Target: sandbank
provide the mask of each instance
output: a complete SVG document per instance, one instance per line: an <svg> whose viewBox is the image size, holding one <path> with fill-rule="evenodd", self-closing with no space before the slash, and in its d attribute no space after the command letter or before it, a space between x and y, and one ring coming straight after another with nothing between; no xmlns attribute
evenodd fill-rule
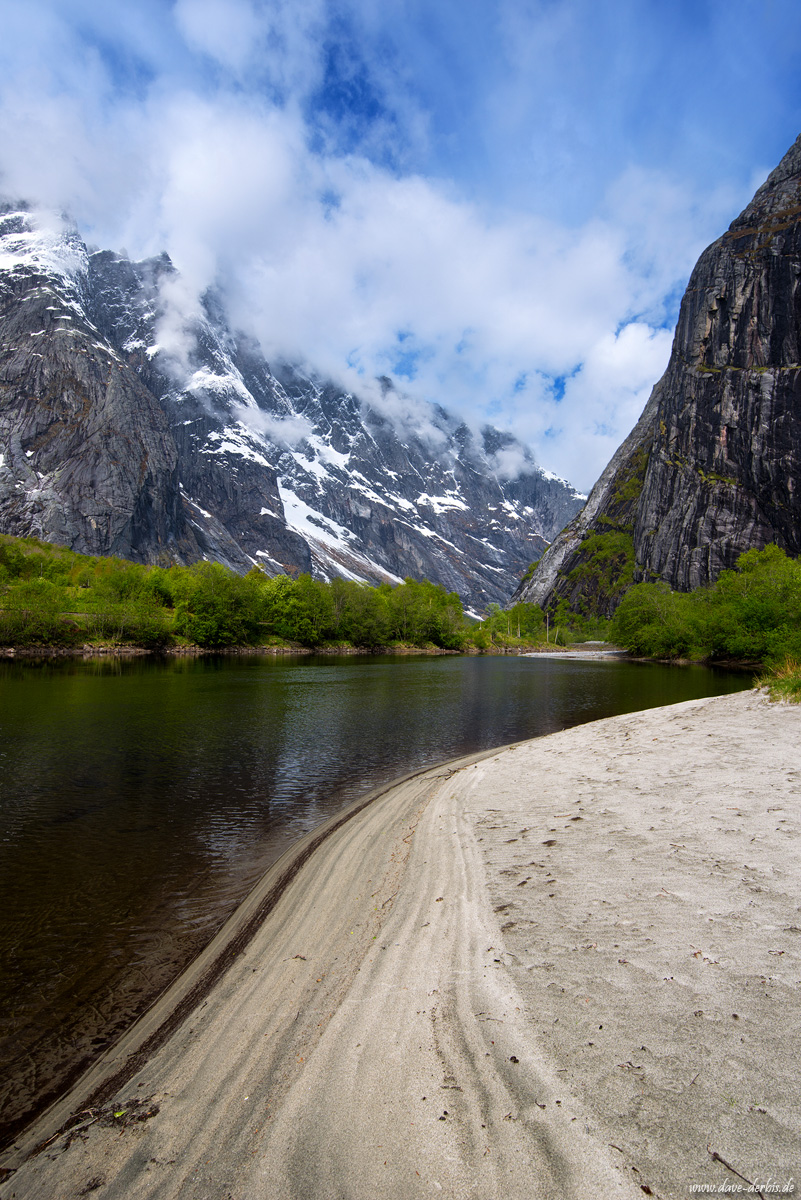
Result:
<svg viewBox="0 0 801 1200"><path fill-rule="evenodd" d="M154 1011L139 1039L120 1044L69 1103L80 1116L72 1131L51 1136L70 1108L48 1115L4 1162L17 1168L0 1188L1 1200L60 1200L89 1195L107 1200L409 1200L432 1196L550 1200L602 1197L689 1197L698 1185L728 1194L753 1182L768 1196L801 1177L801 1090L797 1060L801 1012L801 711L751 691L603 720L418 774L387 790L312 845L269 907L264 887L239 916L243 947L194 1007L189 1003L142 1054L164 1014ZM183 985L185 999L221 947ZM103 1096L102 1074L126 1080ZM24 1159L46 1133L49 1145Z"/></svg>

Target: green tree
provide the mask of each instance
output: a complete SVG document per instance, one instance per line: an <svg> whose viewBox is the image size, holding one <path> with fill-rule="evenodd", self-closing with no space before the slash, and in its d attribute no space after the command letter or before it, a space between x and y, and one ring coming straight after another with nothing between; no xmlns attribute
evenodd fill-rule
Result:
<svg viewBox="0 0 801 1200"><path fill-rule="evenodd" d="M5 645L29 646L70 645L81 640L81 632L77 624L64 616L68 603L64 588L43 577L26 579L18 576L15 585L7 588L1 598L0 621L0 642Z"/></svg>
<svg viewBox="0 0 801 1200"><path fill-rule="evenodd" d="M368 648L376 648L387 644L391 639L388 599L386 591L351 581L342 581L342 586L336 588L340 609L338 628L339 636L356 646Z"/></svg>
<svg viewBox="0 0 801 1200"><path fill-rule="evenodd" d="M611 636L619 644L637 654L656 657L726 658L774 663L790 655L801 656L801 565L773 544L761 550L751 550L740 556L734 569L722 572L715 584L687 593L673 593L665 583L643 583L633 586L623 598L612 620Z"/></svg>
<svg viewBox="0 0 801 1200"><path fill-rule="evenodd" d="M175 630L202 647L216 647L251 644L257 640L259 631L259 585L256 581L241 577L219 564L204 561L195 564L178 575L174 591L176 596Z"/></svg>

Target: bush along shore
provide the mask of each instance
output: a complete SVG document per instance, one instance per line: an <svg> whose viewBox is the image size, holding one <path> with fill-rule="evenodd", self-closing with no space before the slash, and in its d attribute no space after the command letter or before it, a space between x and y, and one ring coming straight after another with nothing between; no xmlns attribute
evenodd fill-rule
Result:
<svg viewBox="0 0 801 1200"><path fill-rule="evenodd" d="M430 652L472 653L515 652L565 640L563 632L549 627L537 605L519 604L508 611L492 604L482 620L466 616L458 595L430 582L408 579L402 584L372 586L336 578L328 584L305 575L269 577L257 567L242 576L218 564L204 561L190 566L150 567L111 557L90 557L35 539L0 535L0 646L8 652L61 653L119 651L165 653L258 649L272 652L326 650L336 652L424 650Z"/></svg>
<svg viewBox="0 0 801 1200"><path fill-rule="evenodd" d="M739 556L734 569L723 571L714 584L686 593L673 592L664 581L638 583L628 588L609 625L609 635L614 643L635 656L666 660L684 660L763 667L763 673L758 682L777 697L801 700L801 561L792 559L774 544L759 550L751 550Z"/></svg>

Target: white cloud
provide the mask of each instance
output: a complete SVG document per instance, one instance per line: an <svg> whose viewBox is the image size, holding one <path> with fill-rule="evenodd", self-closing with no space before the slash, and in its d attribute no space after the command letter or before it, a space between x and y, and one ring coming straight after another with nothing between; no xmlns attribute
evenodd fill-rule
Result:
<svg viewBox="0 0 801 1200"><path fill-rule="evenodd" d="M564 396L558 404L547 400L536 412L539 429L532 428L530 417L527 427L528 436L539 446L548 446L547 461L552 469L587 490L638 419L653 386L667 365L673 333L664 329L653 329L642 322L633 322L616 333L606 333L587 350L580 368L565 384ZM542 422L550 418L549 426L542 428ZM587 464L599 464L588 471Z"/></svg>
<svg viewBox="0 0 801 1200"><path fill-rule="evenodd" d="M176 0L173 11L176 26L191 50L199 51L235 78L239 86L253 87L255 83L267 83L278 96L297 99L317 87L323 63L322 43L327 7L325 0L271 0L267 3L250 0Z"/></svg>
<svg viewBox="0 0 801 1200"><path fill-rule="evenodd" d="M432 407L417 395L389 387L373 378L364 379L350 377L354 392L373 409L393 425L401 439L405 441L416 439L425 442L435 458L448 450L448 434L436 424ZM348 383L347 377L342 381Z"/></svg>
<svg viewBox="0 0 801 1200"><path fill-rule="evenodd" d="M296 447L312 434L312 425L302 417L277 417L248 405L233 405L233 413L244 425L267 438L271 443L280 446Z"/></svg>
<svg viewBox="0 0 801 1200"><path fill-rule="evenodd" d="M243 68L259 46L260 24L253 6L248 0L177 0L174 9L174 16L179 29L191 46L215 59L224 66L236 70Z"/></svg>
<svg viewBox="0 0 801 1200"><path fill-rule="evenodd" d="M570 155L559 161L559 138L536 142L534 117L541 109L560 136L558 64L582 31L583 3L550 6L502 4L503 27L511 47L504 113L489 99L483 107L485 141L494 127L517 138L515 152L570 180L583 203L556 217L559 206L530 193L527 209L490 205L449 179L397 166L410 147L431 147L433 134L419 93L403 100L414 62L376 50L405 9L391 3L386 18L361 0L333 8L323 0L178 0L172 8L143 2L141 27L111 8L88 39L56 3L9 1L0 67L0 188L71 209L92 240L142 256L167 249L181 274L163 285L167 308L158 338L179 370L188 370L193 324L204 288L219 283L236 324L259 337L269 355L304 361L374 399L391 418L407 428L424 421L420 397L435 400L478 425L488 420L530 440L541 463L586 490L633 424L668 357L670 336L663 326L700 248L723 228L749 193L732 185L709 189L683 175L621 160L616 175L604 160L603 186L589 204L585 194L599 179L600 152L581 175L581 157L600 128L588 107ZM364 119L369 131L348 148L333 135L337 98L315 124L311 99L325 77L334 17L370 38L375 62L361 98L361 60L354 56L347 82L350 117ZM553 62L524 97L521 80L550 46ZM383 394L374 377L399 372L399 391ZM595 80L605 60L585 45L576 54L591 54ZM486 61L487 76L496 83L504 63ZM92 5L82 0L83 24L92 29ZM525 144L517 136L524 120L532 129ZM482 57L473 46L478 84ZM392 157L393 127L401 150Z"/></svg>
<svg viewBox="0 0 801 1200"><path fill-rule="evenodd" d="M518 477L523 471L531 469L531 463L522 446L517 443L507 447L503 447L490 456L490 463L498 478L502 480L508 480Z"/></svg>

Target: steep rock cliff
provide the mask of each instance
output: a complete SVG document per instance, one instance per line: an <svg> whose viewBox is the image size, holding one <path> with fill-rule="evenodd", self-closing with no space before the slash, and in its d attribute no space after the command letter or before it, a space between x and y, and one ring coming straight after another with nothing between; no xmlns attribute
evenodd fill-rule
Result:
<svg viewBox="0 0 801 1200"><path fill-rule="evenodd" d="M138 555L146 548L184 543L187 532L181 520L176 451L165 413L133 370L103 341L86 317L82 299L86 281L81 244L66 236L57 247L58 259L46 263L33 254L25 267L14 264L0 275L0 529L13 534L38 533L84 552ZM25 240L28 231L25 215L12 213L1 220L0 229L4 242ZM184 551L195 550L190 537Z"/></svg>
<svg viewBox="0 0 801 1200"><path fill-rule="evenodd" d="M683 298L670 361L638 423L594 487L584 509L557 538L516 596L548 606L565 598L576 611L611 613L630 580L659 577L681 591L712 581L745 550L775 543L794 556L801 553L801 142L800 136L745 210L700 257Z"/></svg>

